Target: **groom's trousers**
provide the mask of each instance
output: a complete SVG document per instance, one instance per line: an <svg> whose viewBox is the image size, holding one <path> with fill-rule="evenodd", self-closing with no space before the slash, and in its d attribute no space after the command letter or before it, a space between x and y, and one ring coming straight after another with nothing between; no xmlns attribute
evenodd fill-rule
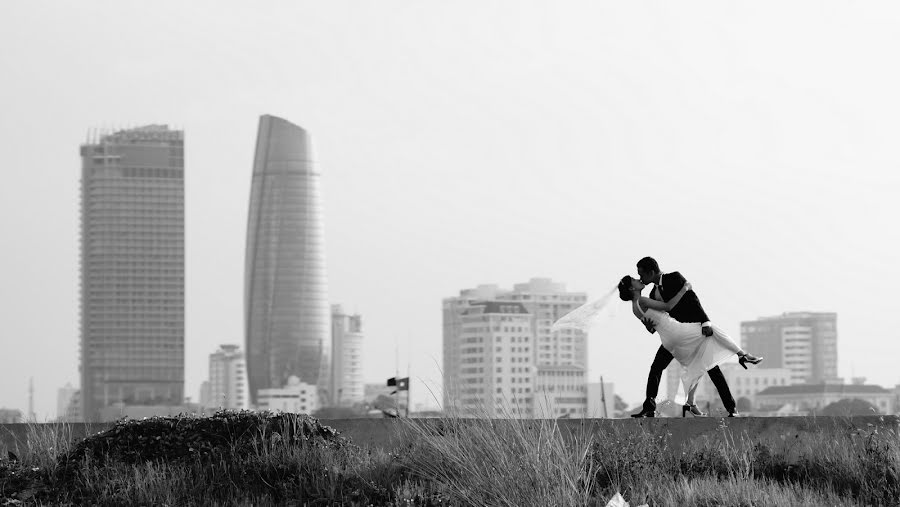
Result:
<svg viewBox="0 0 900 507"><path fill-rule="evenodd" d="M663 372L673 359L673 355L667 350L660 345L650 369L646 390L646 397L643 407L646 410L655 410L656 406L655 399L658 393L659 386ZM724 408L730 413L735 411L736 404L726 380L723 374L718 366L708 370L708 375L716 387L722 401Z"/></svg>

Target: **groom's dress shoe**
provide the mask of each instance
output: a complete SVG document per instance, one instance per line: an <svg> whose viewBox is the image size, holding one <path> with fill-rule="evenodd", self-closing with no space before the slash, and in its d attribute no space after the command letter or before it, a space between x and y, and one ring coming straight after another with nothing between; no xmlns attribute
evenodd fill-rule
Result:
<svg viewBox="0 0 900 507"><path fill-rule="evenodd" d="M647 408L643 409L638 413L632 414L631 417L636 418L644 418L646 417L651 418L655 417L655 409L645 409Z"/></svg>
<svg viewBox="0 0 900 507"><path fill-rule="evenodd" d="M742 417L740 413L735 410L736 411L729 412L728 416L726 417Z"/></svg>

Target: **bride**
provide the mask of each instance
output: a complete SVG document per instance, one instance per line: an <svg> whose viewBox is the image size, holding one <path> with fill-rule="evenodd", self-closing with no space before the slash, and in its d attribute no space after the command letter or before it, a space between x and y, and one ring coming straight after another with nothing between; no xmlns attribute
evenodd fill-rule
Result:
<svg viewBox="0 0 900 507"><path fill-rule="evenodd" d="M695 415L703 415L696 406L694 396L700 380L707 371L737 355L753 365L763 360L746 353L726 334L716 326L712 326L714 333L708 337L702 334L700 323L682 323L669 316L667 312L677 305L685 293L692 289L687 282L678 293L667 302L657 301L640 295L645 286L641 281L626 275L618 285L619 296L624 301L632 301L632 311L639 320L648 319L653 323L660 337L662 344L684 368L682 380L687 399L682 411L683 416L689 411Z"/></svg>

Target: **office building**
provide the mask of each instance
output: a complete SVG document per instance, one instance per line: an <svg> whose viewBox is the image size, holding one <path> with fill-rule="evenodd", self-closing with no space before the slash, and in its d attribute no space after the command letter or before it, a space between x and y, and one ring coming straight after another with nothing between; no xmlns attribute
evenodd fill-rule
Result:
<svg viewBox="0 0 900 507"><path fill-rule="evenodd" d="M212 392L211 387L209 380L206 380L201 383L199 393L199 405L205 409L213 406L212 400L213 400Z"/></svg>
<svg viewBox="0 0 900 507"><path fill-rule="evenodd" d="M334 395L331 403L338 406L350 406L364 401L364 388L362 364L363 358L362 346L363 342L362 324L360 315L352 315L345 313L340 305L332 305L331 319L332 325L332 385L330 390Z"/></svg>
<svg viewBox="0 0 900 507"><path fill-rule="evenodd" d="M61 421L65 421L71 403L75 395L79 393L79 389L71 385L71 383L67 383L64 387L58 389L57 398L57 403L56 418Z"/></svg>
<svg viewBox="0 0 900 507"><path fill-rule="evenodd" d="M241 410L249 408L249 399L247 385L246 364L244 356L239 345L220 345L219 350L209 355L209 370L208 391L205 395L207 399L201 401L201 406L206 409L224 409Z"/></svg>
<svg viewBox="0 0 900 507"><path fill-rule="evenodd" d="M81 409L82 409L81 401L80 390L76 390L72 397L70 399L68 406L66 407L64 415L61 420L67 422L84 422L84 420Z"/></svg>
<svg viewBox="0 0 900 507"><path fill-rule="evenodd" d="M98 421L103 408L115 404L150 406L180 405L183 401L184 369L184 134L163 125L151 125L94 136L81 147L80 334L81 410L86 421Z"/></svg>
<svg viewBox="0 0 900 507"><path fill-rule="evenodd" d="M331 330L327 291L322 210L320 200L320 173L313 161L309 136L305 130L281 118L265 115L260 118L253 169L247 232L245 278L245 344L251 403L259 389L283 387L291 376L296 376L304 383L317 386L321 400L330 403Z"/></svg>
<svg viewBox="0 0 900 507"><path fill-rule="evenodd" d="M460 296L443 299L444 409L497 417L584 417L587 411L587 355L586 336L584 332L570 329L550 332L553 322L586 302L586 294L567 292L564 285L545 278L533 278L529 282L515 285L512 290L504 290L495 285L484 285L460 291Z"/></svg>
<svg viewBox="0 0 900 507"><path fill-rule="evenodd" d="M833 383L841 383L837 369L837 346L836 313L793 312L741 323L741 344L743 349L750 351L755 355L765 357L765 361L758 366L762 368L788 368L791 372L791 384L806 383L812 384Z"/></svg>
<svg viewBox="0 0 900 507"><path fill-rule="evenodd" d="M515 284L513 290L506 296L509 300L521 302L532 317L535 336L535 365L540 366L578 366L586 370L587 366L587 335L582 331L571 329L564 329L551 334L552 324L558 319L587 302L586 294L566 291L566 285L544 278L533 278L527 283Z"/></svg>

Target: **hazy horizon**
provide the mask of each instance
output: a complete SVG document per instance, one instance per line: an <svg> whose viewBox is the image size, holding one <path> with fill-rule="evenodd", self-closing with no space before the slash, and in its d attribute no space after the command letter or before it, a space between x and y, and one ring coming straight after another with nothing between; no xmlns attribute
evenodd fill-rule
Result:
<svg viewBox="0 0 900 507"><path fill-rule="evenodd" d="M8 71L0 84L0 155L7 177L0 189L0 231L8 241L0 256L5 327L0 340L0 406L27 411L29 376L34 376L37 417L55 417L56 389L78 381L78 293L79 147L93 128L161 123L185 130L186 248L186 394L196 401L210 355L221 343L243 344L244 247L256 128L262 113L284 118L308 130L321 172L329 301L363 317L366 381L380 382L411 363L413 402L432 402L427 388L440 388L441 300L483 283L509 288L533 277L548 277L595 299L606 293L646 255L657 257L664 271L678 270L690 280L712 320L739 341L739 322L794 311L837 312L839 374L890 387L900 383L893 353L898 350L889 294L900 276L895 258L900 181L900 71L890 64L900 44L900 6L886 2L858 4L842 2L738 5L709 2L678 4L442 2L272 2L263 6L233 3L161 1L144 10L108 0L82 3L10 2L0 22L0 64ZM629 404L639 403L659 337L647 333L622 305L589 336L590 382L603 376Z"/></svg>

